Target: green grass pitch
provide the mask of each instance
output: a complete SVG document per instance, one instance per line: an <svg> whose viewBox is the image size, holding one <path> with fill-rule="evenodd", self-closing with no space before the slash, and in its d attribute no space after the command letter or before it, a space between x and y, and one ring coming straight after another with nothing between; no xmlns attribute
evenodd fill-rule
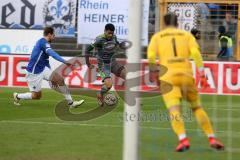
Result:
<svg viewBox="0 0 240 160"><path fill-rule="evenodd" d="M37 101L22 101L19 107L14 106L12 100L12 95L13 91L22 92L28 91L24 88L1 88L0 89L0 160L102 160L122 160L123 126L123 101L120 100L118 107L111 112L101 117L87 121L63 121L56 117L54 110L57 103L63 99L62 95L51 90L43 90L43 96L41 100ZM186 105L187 104L183 104L183 111L186 115L186 123L187 133L190 139L191 147L189 151L184 153L175 153L174 150L177 144L177 138L174 134L167 119L165 108L160 97L144 98L141 103L141 111L138 116L140 122L139 155L139 160L236 160L240 158L240 100L239 96L228 96L202 95L201 97L204 107L208 113L214 126L218 138L222 140L226 147L225 151L218 152L209 148L207 139L198 126L192 114ZM97 107L95 98L82 95L75 95L73 99L80 99L80 97L86 100L84 104L79 108L71 110L76 114L88 111Z"/></svg>

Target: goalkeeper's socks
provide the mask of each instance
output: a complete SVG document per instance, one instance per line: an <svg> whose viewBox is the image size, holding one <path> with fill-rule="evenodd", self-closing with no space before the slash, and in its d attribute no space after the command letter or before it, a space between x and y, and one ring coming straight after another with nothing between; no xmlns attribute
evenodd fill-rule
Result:
<svg viewBox="0 0 240 160"><path fill-rule="evenodd" d="M21 100L27 100L32 99L32 93L30 92L26 92L28 93L23 93L17 94L17 98Z"/></svg>
<svg viewBox="0 0 240 160"><path fill-rule="evenodd" d="M194 113L197 120L199 124L202 128L205 133L208 137L214 137L214 134L211 123L210 122L209 118L207 114L203 109L204 108L198 108L194 110Z"/></svg>
<svg viewBox="0 0 240 160"><path fill-rule="evenodd" d="M209 134L206 136L210 139L211 138L215 138L215 135L213 134Z"/></svg>
<svg viewBox="0 0 240 160"><path fill-rule="evenodd" d="M173 129L176 134L179 138L179 139L183 139L186 138L184 123L181 115L180 111L174 110L172 111L170 111L171 123Z"/></svg>
<svg viewBox="0 0 240 160"><path fill-rule="evenodd" d="M180 134L179 136L178 134L179 141L181 141L187 138L186 134Z"/></svg>

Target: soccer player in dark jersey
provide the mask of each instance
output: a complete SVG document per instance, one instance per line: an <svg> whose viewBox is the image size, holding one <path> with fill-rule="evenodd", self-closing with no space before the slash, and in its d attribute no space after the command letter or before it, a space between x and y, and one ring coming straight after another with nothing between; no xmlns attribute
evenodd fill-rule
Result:
<svg viewBox="0 0 240 160"><path fill-rule="evenodd" d="M76 107L80 105L85 101L83 100L77 101L73 101L71 96L66 85L65 84L64 79L58 74L52 71L49 62L49 56L53 57L54 59L63 63L69 66L73 65L72 64L66 61L53 50L50 45L51 41L55 39L54 29L51 27L46 27L43 32L44 37L38 40L35 45L32 51L26 70L26 78L27 82L30 92L24 93L13 93L14 103L16 105L20 105L19 101L21 100L40 99L41 97L41 88L42 80L52 81L50 82L55 86L57 86L60 91L64 96L70 108L72 108Z"/></svg>
<svg viewBox="0 0 240 160"><path fill-rule="evenodd" d="M110 50L105 49L105 45L110 42L114 44L118 45L119 43L115 34L114 35L115 27L113 24L109 23L105 25L104 34L102 34L96 37L95 41L87 48L86 61L87 66L91 69L95 67L89 62L89 56L92 56L91 51L95 48L97 52L96 56L98 63L98 71L102 79L103 83L101 90L97 95L98 102L99 106L103 106L103 99L105 94L111 89L112 85L111 73L115 74L118 77L122 77L120 78L125 79L126 74L126 70L124 66L118 63L114 57L114 54L116 54L116 49Z"/></svg>

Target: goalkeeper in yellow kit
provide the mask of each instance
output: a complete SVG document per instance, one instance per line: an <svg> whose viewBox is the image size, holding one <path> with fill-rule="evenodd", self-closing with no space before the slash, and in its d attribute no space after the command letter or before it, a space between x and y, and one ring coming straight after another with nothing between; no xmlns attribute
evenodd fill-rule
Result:
<svg viewBox="0 0 240 160"><path fill-rule="evenodd" d="M180 108L180 104L182 99L186 100L191 104L191 108L199 124L202 128L205 133L208 137L210 145L213 148L220 150L224 149L224 145L220 141L216 139L209 119L201 104L193 75L192 67L189 59L193 58L197 66L200 77L200 82L202 87L206 87L208 84L204 74L202 58L199 49L199 47L194 37L189 33L183 30L177 29L178 24L176 15L172 13L169 13L164 16L164 20L166 28L162 31L156 34L152 37L149 45L147 54L150 68L150 81L155 81L159 80L164 81L172 85L172 89L170 92L163 94L163 99L168 110L171 118L171 124L174 131L177 135L179 139L179 144L176 149L176 151L180 152L188 150L190 146L189 141L186 135L183 119L178 117L181 117ZM160 58L159 59L159 64L166 66L168 70L163 76L159 77L156 62L156 57ZM160 83L160 88L164 89L165 83Z"/></svg>

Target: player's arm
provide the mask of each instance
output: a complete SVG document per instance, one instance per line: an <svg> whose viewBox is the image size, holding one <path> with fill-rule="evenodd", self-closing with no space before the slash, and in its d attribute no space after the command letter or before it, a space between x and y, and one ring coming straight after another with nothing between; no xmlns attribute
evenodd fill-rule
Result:
<svg viewBox="0 0 240 160"><path fill-rule="evenodd" d="M153 37L152 37L147 50L147 57L149 66L150 74L150 81L152 82L156 82L158 79L159 74L159 70L157 68L156 59L158 51L157 48L157 44L158 46L157 42L156 37L154 34Z"/></svg>
<svg viewBox="0 0 240 160"><path fill-rule="evenodd" d="M54 58L54 59L67 65L72 65L65 60L57 53L49 46L51 45L47 43L43 45L45 46L43 47L46 53L50 56Z"/></svg>
<svg viewBox="0 0 240 160"><path fill-rule="evenodd" d="M194 61L197 67L199 72L202 71L203 71L204 67L203 64L203 60L200 52L198 48L194 47L193 46L190 50L191 55L190 56Z"/></svg>
<svg viewBox="0 0 240 160"><path fill-rule="evenodd" d="M92 55L92 52L95 47L100 44L100 42L98 38L96 38L94 42L89 45L86 50L85 59L86 65L91 69L95 67L90 63L89 57L93 56Z"/></svg>
<svg viewBox="0 0 240 160"><path fill-rule="evenodd" d="M46 50L46 53L50 56L54 58L54 59L67 65L70 65L67 61L63 59L60 55L53 50L53 49L50 48Z"/></svg>
<svg viewBox="0 0 240 160"><path fill-rule="evenodd" d="M202 72L204 68L203 63L203 61L200 51L199 47L200 48L195 38L190 34L189 35L189 40L188 44L190 52L190 58L193 59L197 67L199 72L201 71Z"/></svg>
<svg viewBox="0 0 240 160"><path fill-rule="evenodd" d="M199 47L197 43L195 38L192 36L191 36L189 41L190 55L190 59L191 57L194 61L197 67L200 78L200 80L201 86L206 87L208 87L209 86L207 82L207 78L205 76L204 69L203 60L200 52Z"/></svg>
<svg viewBox="0 0 240 160"><path fill-rule="evenodd" d="M89 58L92 54L91 55L91 51L94 49L94 45L92 44L88 46L86 50L85 59L85 61L88 67L91 68L91 66Z"/></svg>

